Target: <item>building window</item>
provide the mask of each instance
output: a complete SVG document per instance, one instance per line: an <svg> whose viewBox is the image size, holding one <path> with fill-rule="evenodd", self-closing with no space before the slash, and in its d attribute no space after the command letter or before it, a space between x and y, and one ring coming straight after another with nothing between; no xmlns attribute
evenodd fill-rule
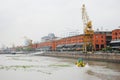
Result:
<svg viewBox="0 0 120 80"><path fill-rule="evenodd" d="M98 38L98 36L95 37Z"/></svg>
<svg viewBox="0 0 120 80"><path fill-rule="evenodd" d="M101 48L101 49L105 47L104 46L102 43Z"/></svg>
<svg viewBox="0 0 120 80"><path fill-rule="evenodd" d="M98 42L98 40L95 41Z"/></svg>
<svg viewBox="0 0 120 80"><path fill-rule="evenodd" d="M101 42L104 42L102 39Z"/></svg>
<svg viewBox="0 0 120 80"><path fill-rule="evenodd" d="M96 48L99 48L99 46L100 45L96 44Z"/></svg>

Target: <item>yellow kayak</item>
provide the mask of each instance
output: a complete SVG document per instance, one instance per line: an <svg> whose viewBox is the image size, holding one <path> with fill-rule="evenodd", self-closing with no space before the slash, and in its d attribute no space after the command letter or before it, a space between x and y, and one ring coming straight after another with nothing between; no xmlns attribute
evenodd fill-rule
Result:
<svg viewBox="0 0 120 80"><path fill-rule="evenodd" d="M85 67L86 64L84 62L82 58L78 58L77 62L76 63L77 66L80 67Z"/></svg>
<svg viewBox="0 0 120 80"><path fill-rule="evenodd" d="M78 62L75 64L79 67L85 67L85 63L81 62Z"/></svg>

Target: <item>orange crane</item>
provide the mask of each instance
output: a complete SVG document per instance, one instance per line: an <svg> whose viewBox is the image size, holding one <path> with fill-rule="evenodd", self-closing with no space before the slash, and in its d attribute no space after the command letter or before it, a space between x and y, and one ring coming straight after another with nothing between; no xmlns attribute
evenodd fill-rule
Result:
<svg viewBox="0 0 120 80"><path fill-rule="evenodd" d="M87 14L86 9L84 4L83 3L82 10L82 17L84 29L84 36L83 43L84 41L83 48L83 52L86 53L93 53L93 38L94 30L92 28L92 21L90 20L88 15Z"/></svg>

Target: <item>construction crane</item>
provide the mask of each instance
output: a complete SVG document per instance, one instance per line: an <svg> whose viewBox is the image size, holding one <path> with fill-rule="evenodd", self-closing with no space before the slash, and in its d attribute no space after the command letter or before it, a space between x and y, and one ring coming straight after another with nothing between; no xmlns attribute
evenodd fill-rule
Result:
<svg viewBox="0 0 120 80"><path fill-rule="evenodd" d="M83 43L84 41L83 48L83 52L86 53L93 53L93 38L94 30L92 28L92 21L90 20L88 15L87 14L86 9L84 4L83 3L82 10L82 17L84 29L84 36Z"/></svg>

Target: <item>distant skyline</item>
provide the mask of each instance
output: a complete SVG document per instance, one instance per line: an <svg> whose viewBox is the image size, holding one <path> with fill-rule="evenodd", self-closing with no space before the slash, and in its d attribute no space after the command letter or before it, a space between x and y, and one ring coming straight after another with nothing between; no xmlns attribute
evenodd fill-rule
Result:
<svg viewBox="0 0 120 80"><path fill-rule="evenodd" d="M61 37L69 32L77 31L81 33L83 33L82 15L81 10L82 4L85 4L88 15L90 19L91 21L92 19L93 29L95 30L99 29L100 30L110 30L117 29L120 25L120 4L119 6L120 0L1 0L0 3L0 48L5 45L6 46L10 47L11 46L14 44L16 46L24 45L25 38L24 40L24 38L25 36L33 40L33 42L39 42L41 41L41 37L48 35L50 33L54 33L56 36Z"/></svg>

